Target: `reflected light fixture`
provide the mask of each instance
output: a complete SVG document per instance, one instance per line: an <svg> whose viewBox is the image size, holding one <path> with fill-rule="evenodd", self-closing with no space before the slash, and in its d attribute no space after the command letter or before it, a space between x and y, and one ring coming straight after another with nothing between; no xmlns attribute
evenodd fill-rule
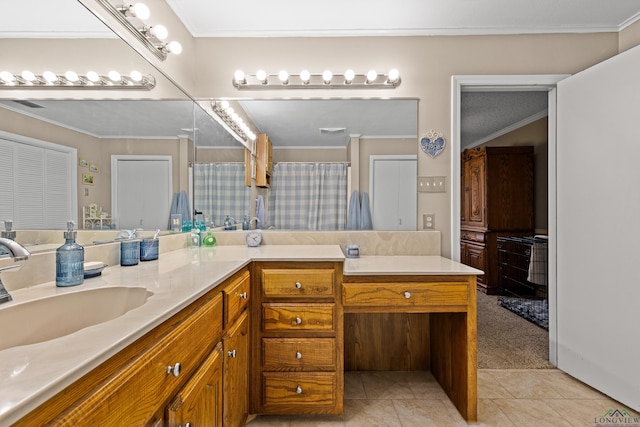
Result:
<svg viewBox="0 0 640 427"><path fill-rule="evenodd" d="M230 105L228 101L224 100L213 100L211 103L212 110L216 117L220 119L227 129L230 130L238 136L243 141L256 141L256 136L249 127Z"/></svg>
<svg viewBox="0 0 640 427"><path fill-rule="evenodd" d="M311 89L393 89L401 84L400 72L396 69L392 69L386 74L371 70L366 73L356 73L353 69L348 69L342 74L335 74L329 70L319 73L311 73L305 69L298 74L289 74L285 69L275 74L268 73L260 69L255 75L247 74L239 70L234 73L232 84L239 90Z"/></svg>
<svg viewBox="0 0 640 427"><path fill-rule="evenodd" d="M8 71L4 71L0 72L0 89L88 89L92 90L111 89L144 90L150 90L154 88L156 83L154 77L150 75L144 75L138 71L134 70L128 75L122 75L118 72L114 70L110 71L106 74L102 75L94 71L90 71L83 75L79 74L72 70L69 70L63 73L55 73L51 71L45 71L41 75L37 75L29 70L25 70L18 75Z"/></svg>
<svg viewBox="0 0 640 427"><path fill-rule="evenodd" d="M137 3L133 5L126 4L115 6L108 0L97 0L95 1L113 17L131 34L139 41L153 54L160 60L165 60L168 53L179 54L182 52L182 47L178 41L172 41L167 43L163 41L168 37L168 32L167 28L160 24L150 25L143 22L150 18L150 12L148 7L142 3Z"/></svg>

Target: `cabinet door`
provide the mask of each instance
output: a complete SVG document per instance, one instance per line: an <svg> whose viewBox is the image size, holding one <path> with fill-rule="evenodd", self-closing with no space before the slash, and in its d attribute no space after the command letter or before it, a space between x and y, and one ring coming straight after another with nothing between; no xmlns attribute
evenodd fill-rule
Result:
<svg viewBox="0 0 640 427"><path fill-rule="evenodd" d="M224 423L225 427L239 427L244 425L248 412L248 384L249 338L248 315L246 310L230 329L228 333L223 337L223 343L225 359L224 368Z"/></svg>
<svg viewBox="0 0 640 427"><path fill-rule="evenodd" d="M464 180L466 188L465 189L466 197L464 205L466 210L465 217L466 224L484 228L487 226L486 215L486 157L482 156L480 157L474 157L468 160L465 164L465 175Z"/></svg>
<svg viewBox="0 0 640 427"><path fill-rule="evenodd" d="M194 426L210 426L215 427L222 426L223 382L223 372L222 343L219 343L214 350L167 407L166 412L167 426L174 427L189 425Z"/></svg>
<svg viewBox="0 0 640 427"><path fill-rule="evenodd" d="M486 250L485 246L477 245L465 244L465 264L470 266L481 270L486 271ZM479 282L483 281L484 276L480 275L477 279L478 283Z"/></svg>

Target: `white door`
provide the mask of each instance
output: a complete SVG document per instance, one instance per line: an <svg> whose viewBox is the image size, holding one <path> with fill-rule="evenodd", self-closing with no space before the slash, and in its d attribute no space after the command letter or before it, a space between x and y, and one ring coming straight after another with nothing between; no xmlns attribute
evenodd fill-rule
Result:
<svg viewBox="0 0 640 427"><path fill-rule="evenodd" d="M370 156L370 199L373 230L416 230L417 210L417 185L416 181L417 171L417 157L412 155L406 156Z"/></svg>
<svg viewBox="0 0 640 427"><path fill-rule="evenodd" d="M638 123L638 107L640 103L640 47L635 47L558 83L557 93L557 305L558 367L568 373L637 411L640 407L640 344L638 309L640 305L640 288L637 277L640 198L640 151ZM612 410L618 407L612 402Z"/></svg>
<svg viewBox="0 0 640 427"><path fill-rule="evenodd" d="M112 156L112 205L113 213L118 229L131 229L138 228L150 230L155 229L167 229L169 220L172 196L172 174L171 157L163 156Z"/></svg>

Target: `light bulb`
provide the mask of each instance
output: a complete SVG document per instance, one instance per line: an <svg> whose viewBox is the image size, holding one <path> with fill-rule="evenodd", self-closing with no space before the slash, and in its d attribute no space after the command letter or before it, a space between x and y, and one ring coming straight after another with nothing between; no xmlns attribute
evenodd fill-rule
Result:
<svg viewBox="0 0 640 427"><path fill-rule="evenodd" d="M52 83L58 80L58 78L56 74L50 71L46 71L43 73L43 77L47 82Z"/></svg>
<svg viewBox="0 0 640 427"><path fill-rule="evenodd" d="M132 70L130 73L130 76L132 80L136 82L140 82L142 79L142 73L136 70Z"/></svg>
<svg viewBox="0 0 640 427"><path fill-rule="evenodd" d="M15 76L11 73L7 71L3 71L1 72L0 73L0 79L6 82L6 83L10 83L14 81L15 80Z"/></svg>
<svg viewBox="0 0 640 427"><path fill-rule="evenodd" d="M278 77L280 81L284 84L288 84L289 75L287 71L286 70L282 70L278 73Z"/></svg>
<svg viewBox="0 0 640 427"><path fill-rule="evenodd" d="M229 107L228 107L224 109L226 110L224 111L228 114L226 115L233 116L231 115L235 114L235 110L233 108Z"/></svg>
<svg viewBox="0 0 640 427"><path fill-rule="evenodd" d="M157 39L162 40L166 39L168 35L168 31L167 28L162 25L157 25L150 27L149 32L151 34L157 38Z"/></svg>
<svg viewBox="0 0 640 427"><path fill-rule="evenodd" d="M245 73L241 70L236 70L234 73L234 81L238 84L246 84L246 78Z"/></svg>
<svg viewBox="0 0 640 427"><path fill-rule="evenodd" d="M176 41L171 41L171 42L167 44L167 48L168 52L179 55L182 51L182 47L180 43Z"/></svg>
<svg viewBox="0 0 640 427"><path fill-rule="evenodd" d="M352 82L355 77L355 72L351 69L349 69L345 71L344 75L345 81L345 83L349 84L352 83Z"/></svg>
<svg viewBox="0 0 640 427"><path fill-rule="evenodd" d="M367 72L366 79L366 83L369 84L374 83L377 78L377 73L375 70L371 70Z"/></svg>
<svg viewBox="0 0 640 427"><path fill-rule="evenodd" d="M329 70L325 70L322 75L323 80L325 84L330 84L333 76L332 72Z"/></svg>
<svg viewBox="0 0 640 427"><path fill-rule="evenodd" d="M90 71L86 73L86 76L89 81L94 82L94 83L99 81L100 79L100 77L98 73L94 71Z"/></svg>
<svg viewBox="0 0 640 427"><path fill-rule="evenodd" d="M36 79L36 77L34 73L28 70L26 70L21 73L22 78L27 81L35 81Z"/></svg>
<svg viewBox="0 0 640 427"><path fill-rule="evenodd" d="M256 77L262 84L266 84L267 82L267 73L263 70L261 69L256 72Z"/></svg>
<svg viewBox="0 0 640 427"><path fill-rule="evenodd" d="M144 20L149 19L150 15L150 11L149 9L145 4L141 3L136 3L136 4L129 8L130 12L136 17L142 20Z"/></svg>
<svg viewBox="0 0 640 427"><path fill-rule="evenodd" d="M121 77L120 73L114 70L110 71L109 70L108 77L113 81L121 81Z"/></svg>
<svg viewBox="0 0 640 427"><path fill-rule="evenodd" d="M78 77L77 73L76 73L73 71L68 71L66 72L65 73L65 77L68 81L73 82L77 82L79 78Z"/></svg>
<svg viewBox="0 0 640 427"><path fill-rule="evenodd" d="M396 83L398 82L400 78L399 71L396 69L391 69L388 74L388 81L391 83Z"/></svg>
<svg viewBox="0 0 640 427"><path fill-rule="evenodd" d="M304 70L300 72L300 78L303 83L304 84L308 84L310 80L310 73L308 70Z"/></svg>

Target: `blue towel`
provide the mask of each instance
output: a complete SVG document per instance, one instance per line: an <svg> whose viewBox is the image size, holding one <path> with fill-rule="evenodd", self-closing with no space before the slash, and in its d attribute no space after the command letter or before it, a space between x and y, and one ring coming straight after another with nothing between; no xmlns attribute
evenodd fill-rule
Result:
<svg viewBox="0 0 640 427"><path fill-rule="evenodd" d="M362 192L361 198L362 197L360 209L360 230L371 230L373 229L368 195L366 192Z"/></svg>
<svg viewBox="0 0 640 427"><path fill-rule="evenodd" d="M360 204L358 194L358 190L354 190L352 193L349 204L349 208L347 222L347 230L356 230L360 229Z"/></svg>
<svg viewBox="0 0 640 427"><path fill-rule="evenodd" d="M170 231L172 228L171 219L171 215L177 214L179 213L178 208L178 203L179 193L175 192L173 195L170 211L169 225L168 228Z"/></svg>
<svg viewBox="0 0 640 427"><path fill-rule="evenodd" d="M266 225L265 210L264 203L262 195L258 195L256 201L256 216L258 220L258 223L256 224L256 228L261 229L263 229Z"/></svg>
<svg viewBox="0 0 640 427"><path fill-rule="evenodd" d="M188 223L191 219L191 212L188 197L186 191L182 190L179 195L178 200L178 213L182 214L182 219Z"/></svg>

